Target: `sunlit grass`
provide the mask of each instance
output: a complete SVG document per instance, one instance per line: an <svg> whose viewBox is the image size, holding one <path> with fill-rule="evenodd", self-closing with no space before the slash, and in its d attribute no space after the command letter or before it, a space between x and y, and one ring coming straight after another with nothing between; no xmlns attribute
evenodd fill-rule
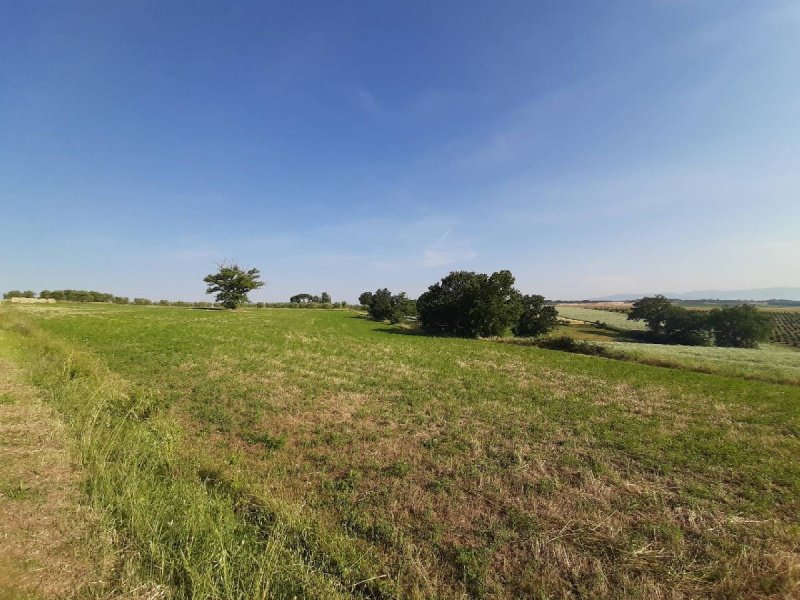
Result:
<svg viewBox="0 0 800 600"><path fill-rule="evenodd" d="M220 312L158 307L55 306L65 310L18 317L30 330L28 348L39 384L50 391L83 442L92 497L108 505L114 522L139 552L142 572L187 596L275 596L462 597L553 597L762 596L786 594L797 582L795 545L800 507L800 392L799 388L479 340L431 337L369 320L354 312L260 309Z"/></svg>

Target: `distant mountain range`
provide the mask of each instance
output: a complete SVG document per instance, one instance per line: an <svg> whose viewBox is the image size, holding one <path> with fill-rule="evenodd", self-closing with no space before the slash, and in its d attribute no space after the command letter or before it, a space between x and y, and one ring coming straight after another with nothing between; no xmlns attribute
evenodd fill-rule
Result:
<svg viewBox="0 0 800 600"><path fill-rule="evenodd" d="M774 299L782 299L800 301L800 287L777 287L775 288L764 288L737 290L698 290L681 293L669 292L661 292L661 294L671 299L690 300L715 299L722 300L762 301ZM625 301L634 300L642 297L655 295L655 293L625 293L600 297L590 298L594 301Z"/></svg>

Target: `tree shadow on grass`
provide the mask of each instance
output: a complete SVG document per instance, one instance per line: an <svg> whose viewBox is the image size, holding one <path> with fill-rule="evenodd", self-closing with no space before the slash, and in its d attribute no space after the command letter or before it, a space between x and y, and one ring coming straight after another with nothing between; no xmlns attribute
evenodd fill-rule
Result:
<svg viewBox="0 0 800 600"><path fill-rule="evenodd" d="M419 328L407 328L396 326L387 325L387 326L375 329L374 331L382 333L399 335L425 337L432 338L474 339L472 337L441 332L431 331Z"/></svg>

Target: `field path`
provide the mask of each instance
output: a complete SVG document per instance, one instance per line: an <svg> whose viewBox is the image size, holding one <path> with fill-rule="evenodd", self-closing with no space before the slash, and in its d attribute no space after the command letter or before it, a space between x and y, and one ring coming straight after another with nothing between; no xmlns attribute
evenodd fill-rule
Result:
<svg viewBox="0 0 800 600"><path fill-rule="evenodd" d="M56 598L71 595L80 590L92 575L88 560L79 558L83 553L79 550L88 519L78 502L79 492L76 472L70 464L63 425L53 410L42 403L35 389L23 382L22 373L10 359L2 355L3 338L0 338L0 470L0 600L23 598Z"/></svg>

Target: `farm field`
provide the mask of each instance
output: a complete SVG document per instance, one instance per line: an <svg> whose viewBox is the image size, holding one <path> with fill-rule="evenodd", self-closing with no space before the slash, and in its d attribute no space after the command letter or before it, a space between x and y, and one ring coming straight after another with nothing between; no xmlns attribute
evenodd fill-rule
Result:
<svg viewBox="0 0 800 600"><path fill-rule="evenodd" d="M643 322L627 321L625 315L604 310L569 306L558 306L559 315L579 322L559 326L551 335L556 336L564 335L578 339L601 343L607 348L632 360L649 364L695 370L729 376L761 379L774 382L800 384L800 351L791 347L795 334L795 323L800 336L800 314L791 309L781 312L770 311L776 322L776 328L771 337L772 343L765 343L758 349L707 347L644 343L626 338L626 331L635 332L644 330ZM590 324L599 321L605 322L618 331L607 330Z"/></svg>
<svg viewBox="0 0 800 600"><path fill-rule="evenodd" d="M569 598L788 597L800 584L800 463L800 388L480 340L422 336L401 328L371 321L352 311L257 309L221 311L158 307L60 304L0 307L3 344L66 421L84 469L90 503L107 511L107 523L128 550L118 588L168 589L174 597L461 598Z"/></svg>
<svg viewBox="0 0 800 600"><path fill-rule="evenodd" d="M771 337L772 341L793 346L800 347L800 312L790 312L773 312L771 315L774 322L774 328Z"/></svg>
<svg viewBox="0 0 800 600"><path fill-rule="evenodd" d="M626 315L619 312L568 305L558 305L557 309L560 316L570 319L592 323L599 321L606 323L611 326L620 329L635 331L646 331L646 325L640 321L629 321Z"/></svg>

